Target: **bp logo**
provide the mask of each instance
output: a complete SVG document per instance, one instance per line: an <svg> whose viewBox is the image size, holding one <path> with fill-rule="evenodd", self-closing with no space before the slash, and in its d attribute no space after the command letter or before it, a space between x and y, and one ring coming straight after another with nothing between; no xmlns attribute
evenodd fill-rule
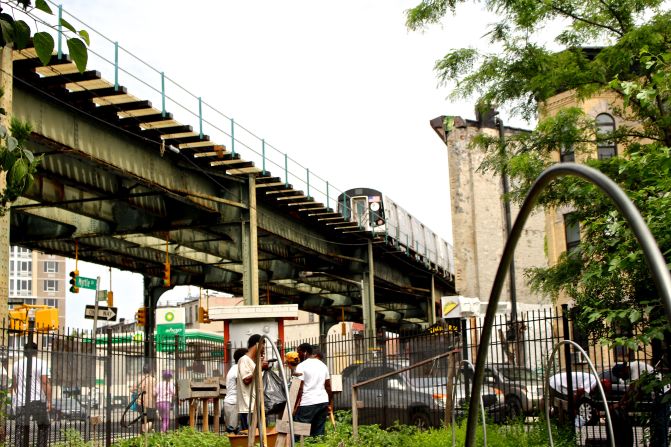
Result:
<svg viewBox="0 0 671 447"><path fill-rule="evenodd" d="M173 321L175 317L174 313L172 312L167 312L165 315L165 320L169 322Z"/></svg>

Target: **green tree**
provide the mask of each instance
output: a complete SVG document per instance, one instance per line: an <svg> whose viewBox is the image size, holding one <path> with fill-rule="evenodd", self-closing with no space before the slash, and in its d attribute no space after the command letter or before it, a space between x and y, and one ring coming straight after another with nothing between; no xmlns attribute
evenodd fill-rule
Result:
<svg viewBox="0 0 671 447"><path fill-rule="evenodd" d="M26 21L14 19L13 14L17 10L33 21L36 27L40 26L44 29L56 29L40 16L54 14L45 0L35 0L34 6L32 0L1 0L0 5L0 46L16 49L23 49L32 44L40 61L45 65L50 62L55 45L54 38L46 31L33 31ZM0 216L7 212L7 206L28 190L34 181L34 175L41 160L26 148L31 129L29 124L13 119L8 128L0 124L0 169L6 173L7 186L0 193ZM58 23L63 31L70 57L81 73L85 70L88 57L87 47L90 43L87 31L83 30L77 31L66 19L60 18ZM0 114L5 115L5 110L0 108Z"/></svg>
<svg viewBox="0 0 671 447"><path fill-rule="evenodd" d="M474 144L487 153L480 170L498 173L505 171L512 179L511 200L521 201L535 178L548 166L555 163L562 148L585 154L595 153L597 143L614 142L622 156L604 160L590 159L586 163L605 173L619 184L639 208L668 260L671 255L671 92L671 15L660 0L484 0L484 6L498 14L499 21L491 25L487 35L489 52L468 48L453 49L435 64L438 77L442 82L456 82L452 95L461 98L481 97L482 103L509 107L512 113L528 120L540 117L544 102L560 92L573 91L579 101L606 90L613 93L612 113L627 121L612 132L600 132L594 120L577 107L564 109L554 116L542 118L532 132L510 137L502 154L497 138L480 137ZM556 180L540 200L544 207L571 206L582 231L579 249L562 255L556 265L527 272L529 280L536 289L556 296L563 291L579 305L578 319L586 328L610 341L631 347L653 344L657 356L668 350L669 326L641 251L626 223L609 200L595 188L578 178ZM425 0L407 12L407 26L414 30L440 21L445 14L454 13L465 0ZM550 29L559 29L551 42L546 43Z"/></svg>

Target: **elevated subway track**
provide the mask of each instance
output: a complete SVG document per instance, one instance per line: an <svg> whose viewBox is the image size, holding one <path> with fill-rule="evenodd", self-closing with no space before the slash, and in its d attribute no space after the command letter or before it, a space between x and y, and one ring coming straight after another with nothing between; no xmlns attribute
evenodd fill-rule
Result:
<svg viewBox="0 0 671 447"><path fill-rule="evenodd" d="M195 285L239 295L245 294L243 277L249 275L250 175L255 183L258 272L258 293L261 303L298 303L300 308L334 319L362 320L363 294L368 292L337 277L360 281L368 270L368 242L372 242L376 318L393 330L429 322L440 295L455 293L452 273L439 271L415 254L401 251L383 238L374 238L320 202L234 153L151 106L150 102L131 96L123 86L116 89L96 72L74 73L68 60L54 57L48 67L41 67L32 50L14 51L12 115L33 125L30 149L45 156L32 189L11 207L11 243L52 254L73 257L77 240L80 259L142 274L149 278L162 278L167 238L173 285ZM311 277L300 276L305 271L317 273Z"/></svg>

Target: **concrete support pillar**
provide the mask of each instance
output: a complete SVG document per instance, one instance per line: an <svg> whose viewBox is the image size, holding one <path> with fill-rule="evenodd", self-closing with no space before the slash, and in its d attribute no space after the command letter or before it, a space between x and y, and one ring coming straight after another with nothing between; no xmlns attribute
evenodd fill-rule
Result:
<svg viewBox="0 0 671 447"><path fill-rule="evenodd" d="M369 240L368 245L368 271L366 276L368 280L364 282L363 286L364 294L364 302L362 303L364 307L364 318L367 317L368 321L364 321L366 337L374 338L376 334L376 324L375 301L374 281L375 275L372 241Z"/></svg>
<svg viewBox="0 0 671 447"><path fill-rule="evenodd" d="M427 305L427 320L430 326L431 325L435 324L437 319L436 310L436 300L435 277L434 275L431 275L431 279L430 296Z"/></svg>
<svg viewBox="0 0 671 447"><path fill-rule="evenodd" d="M146 322L144 328L144 358L154 358L154 332L156 328L156 311L157 303L161 295L171 289L162 286L160 279L144 276L144 299L143 304L146 309Z"/></svg>
<svg viewBox="0 0 671 447"><path fill-rule="evenodd" d="M4 216L0 217L0 321L6 320L8 316L9 274L9 252L10 248L9 243L10 222L8 213ZM9 128L10 118L12 111L13 85L13 74L12 51L11 47L6 46L1 48L0 59L0 87L4 93L0 100L0 107L4 108L7 115L0 115L0 121L5 127ZM4 172L0 172L0 190L4 190L6 186L6 178Z"/></svg>
<svg viewBox="0 0 671 447"><path fill-rule="evenodd" d="M248 211L249 221L242 223L243 273L243 297L246 305L259 305L259 299L258 260L257 217L256 192L256 183L254 174L249 174L248 181L247 202L249 207Z"/></svg>

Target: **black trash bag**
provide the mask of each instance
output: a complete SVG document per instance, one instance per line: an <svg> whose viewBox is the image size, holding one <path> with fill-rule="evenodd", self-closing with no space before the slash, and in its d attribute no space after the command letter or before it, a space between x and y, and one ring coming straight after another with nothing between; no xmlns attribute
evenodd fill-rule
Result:
<svg viewBox="0 0 671 447"><path fill-rule="evenodd" d="M281 415L285 408L286 400L283 383L279 376L273 371L271 369L264 371L263 377L264 395L264 402L266 415L270 415L274 414Z"/></svg>

